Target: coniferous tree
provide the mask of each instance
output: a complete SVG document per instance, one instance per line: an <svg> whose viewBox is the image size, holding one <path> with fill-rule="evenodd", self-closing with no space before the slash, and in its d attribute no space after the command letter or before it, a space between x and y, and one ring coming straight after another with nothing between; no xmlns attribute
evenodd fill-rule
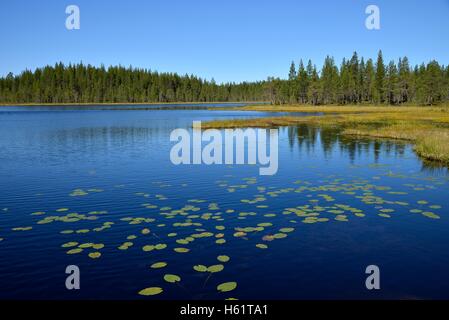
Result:
<svg viewBox="0 0 449 320"><path fill-rule="evenodd" d="M388 66L387 70L386 85L385 83L386 91L386 100L388 104L394 105L398 103L400 99L400 91L398 77L398 71L396 65L393 60L391 61Z"/></svg>
<svg viewBox="0 0 449 320"><path fill-rule="evenodd" d="M413 95L413 91L411 83L411 73L408 58L406 57L401 58L403 59L399 59L398 68L399 76L398 74L398 78L399 98L399 103L406 103L411 100Z"/></svg>
<svg viewBox="0 0 449 320"><path fill-rule="evenodd" d="M290 67L289 74L289 78L287 78L291 81L295 79L297 75L296 70L295 64L292 60Z"/></svg>
<svg viewBox="0 0 449 320"><path fill-rule="evenodd" d="M338 68L335 66L334 59L328 56L327 55L324 62L321 74L321 93L320 93L322 104L328 104L333 103L336 99L337 90L338 86Z"/></svg>
<svg viewBox="0 0 449 320"><path fill-rule="evenodd" d="M435 60L412 68L407 57L403 57L396 63L392 61L385 67L381 50L375 63L370 59L359 58L355 51L349 60L344 58L339 69L333 58L327 55L319 72L310 59L304 68L303 60L299 60L298 69L293 62L289 68L288 79L270 78L266 81L217 84L214 80L208 81L192 75L181 76L175 73L159 73L155 71L120 66L96 67L82 63L65 65L61 63L36 69L35 71L26 70L15 76L11 73L0 79L0 103L129 103L168 102L183 101L187 102L202 101L269 101L274 104L289 103L332 104L383 103L396 105L401 104L419 104L432 105L449 101L449 67L441 66Z"/></svg>
<svg viewBox="0 0 449 320"><path fill-rule="evenodd" d="M312 105L318 105L319 103L320 87L319 76L317 71L316 66L314 66L310 68L310 84L308 90L308 99Z"/></svg>
<svg viewBox="0 0 449 320"><path fill-rule="evenodd" d="M385 100L385 65L384 66L382 51L379 51L377 60L376 65L375 86L375 101L379 103L383 103Z"/></svg>
<svg viewBox="0 0 449 320"><path fill-rule="evenodd" d="M307 102L307 98L309 82L309 78L308 73L305 68L302 59L301 59L299 64L297 76L298 76L298 96L299 102L303 104Z"/></svg>

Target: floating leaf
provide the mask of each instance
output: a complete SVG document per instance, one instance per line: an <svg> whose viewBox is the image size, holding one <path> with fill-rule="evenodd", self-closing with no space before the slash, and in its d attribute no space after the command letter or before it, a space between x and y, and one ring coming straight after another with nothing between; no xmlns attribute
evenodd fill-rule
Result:
<svg viewBox="0 0 449 320"><path fill-rule="evenodd" d="M142 246L142 250L146 252L148 252L153 250L156 248L152 245L145 245L143 248Z"/></svg>
<svg viewBox="0 0 449 320"><path fill-rule="evenodd" d="M220 264L216 264L218 265L213 265L208 267L207 270L208 272L213 273L221 272L224 268L224 266Z"/></svg>
<svg viewBox="0 0 449 320"><path fill-rule="evenodd" d="M151 266L151 268L156 269L163 268L167 266L167 263L165 262L155 262L157 263L153 263Z"/></svg>
<svg viewBox="0 0 449 320"><path fill-rule="evenodd" d="M275 239L279 239L286 238L287 236L287 234L283 233L277 233L273 235L274 240Z"/></svg>
<svg viewBox="0 0 449 320"><path fill-rule="evenodd" d="M99 243L101 244L96 244L92 245L92 248L96 250L99 250L104 248L104 244Z"/></svg>
<svg viewBox="0 0 449 320"><path fill-rule="evenodd" d="M93 259L99 258L101 255L101 253L99 252L92 252L88 254L89 257Z"/></svg>
<svg viewBox="0 0 449 320"><path fill-rule="evenodd" d="M163 289L159 287L148 287L150 288L146 288L138 292L139 295L148 296L155 295L159 294L163 292Z"/></svg>
<svg viewBox="0 0 449 320"><path fill-rule="evenodd" d="M61 247L66 248L74 247L78 245L78 242L68 242L63 244L62 243Z"/></svg>
<svg viewBox="0 0 449 320"><path fill-rule="evenodd" d="M230 257L226 255L219 255L217 258L218 261L223 262L224 262L224 263L229 261L230 259Z"/></svg>
<svg viewBox="0 0 449 320"><path fill-rule="evenodd" d="M206 266L202 265L196 265L194 267L193 265L193 269L196 271L201 272L206 272L208 268Z"/></svg>
<svg viewBox="0 0 449 320"><path fill-rule="evenodd" d="M173 283L178 282L182 279L177 275L171 274L167 274L165 275L164 276L164 280L170 283Z"/></svg>
<svg viewBox="0 0 449 320"><path fill-rule="evenodd" d="M256 244L256 247L262 249L266 249L269 247L267 245L263 244Z"/></svg>
<svg viewBox="0 0 449 320"><path fill-rule="evenodd" d="M79 248L83 248L84 249L92 247L94 244L92 243L82 243L84 244L81 244L80 243Z"/></svg>
<svg viewBox="0 0 449 320"><path fill-rule="evenodd" d="M166 248L168 246L165 244L158 244L153 247L157 250L161 250Z"/></svg>
<svg viewBox="0 0 449 320"><path fill-rule="evenodd" d="M237 287L237 283L235 282L225 282L227 283L223 283L217 286L217 290L221 292L228 292L233 290Z"/></svg>
<svg viewBox="0 0 449 320"><path fill-rule="evenodd" d="M422 216L423 215L429 218L434 219L440 219L440 216L439 216L432 212L422 212Z"/></svg>
<svg viewBox="0 0 449 320"><path fill-rule="evenodd" d="M81 248L74 248L76 249L72 249L66 252L68 254L77 254L82 252L84 250Z"/></svg>
<svg viewBox="0 0 449 320"><path fill-rule="evenodd" d="M37 211L39 212L34 212L30 214L32 215L43 215L46 213L42 211Z"/></svg>

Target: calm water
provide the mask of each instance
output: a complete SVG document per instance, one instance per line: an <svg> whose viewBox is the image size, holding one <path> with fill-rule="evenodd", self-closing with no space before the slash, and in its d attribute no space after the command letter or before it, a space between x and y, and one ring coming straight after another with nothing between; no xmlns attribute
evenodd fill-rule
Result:
<svg viewBox="0 0 449 320"><path fill-rule="evenodd" d="M0 298L26 299L220 299L231 298L246 299L449 298L449 213L447 201L449 194L449 176L446 169L419 161L409 144L347 139L334 130L319 130L305 126L281 128L279 139L279 170L275 176L258 176L258 165L173 166L169 158L171 129L191 127L192 121L274 115L254 112L191 110L115 111L98 108L2 107L0 111L0 260ZM381 291L368 291L365 287L365 267L372 264L379 265L381 273ZM81 269L81 291L65 290L65 267L74 264ZM214 273L194 271L194 265L213 266L222 263L224 270ZM152 297L141 297L137 292L148 287L161 287L165 291ZM237 289L225 293L217 291L217 285L225 282L237 282ZM169 283L163 280L165 273L181 276L181 283ZM157 262L168 263L164 268L154 269L149 266ZM220 255L230 256L230 261L221 262L216 259ZM97 259L88 256L97 251L102 254ZM175 252L174 248L187 248L188 252Z"/></svg>

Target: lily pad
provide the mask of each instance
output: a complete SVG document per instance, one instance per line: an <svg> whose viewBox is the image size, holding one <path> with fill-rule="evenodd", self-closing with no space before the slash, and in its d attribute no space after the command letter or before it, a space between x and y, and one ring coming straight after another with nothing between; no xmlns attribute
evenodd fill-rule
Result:
<svg viewBox="0 0 449 320"><path fill-rule="evenodd" d="M237 287L237 283L235 282L226 282L217 286L217 290L221 292L228 292L233 290Z"/></svg>
<svg viewBox="0 0 449 320"><path fill-rule="evenodd" d="M164 274L164 279L166 282L173 283L181 281L181 279L178 275L170 274L166 274L165 276Z"/></svg>
<svg viewBox="0 0 449 320"><path fill-rule="evenodd" d="M221 272L224 268L224 266L220 264L216 265L213 265L208 267L207 270L208 272L213 273Z"/></svg>
<svg viewBox="0 0 449 320"><path fill-rule="evenodd" d="M101 253L99 252L92 252L88 254L89 257L93 259L99 258L101 255Z"/></svg>
<svg viewBox="0 0 449 320"><path fill-rule="evenodd" d="M165 262L155 262L157 263L153 263L151 266L151 268L156 269L158 269L163 268L167 266L167 263Z"/></svg>
<svg viewBox="0 0 449 320"><path fill-rule="evenodd" d="M424 212L421 214L429 218L434 219L441 219L439 218L441 217L436 214L432 212Z"/></svg>
<svg viewBox="0 0 449 320"><path fill-rule="evenodd" d="M163 289L159 287L148 287L150 288L146 288L138 292L139 295L148 296L155 295L159 294L163 292Z"/></svg>
<svg viewBox="0 0 449 320"><path fill-rule="evenodd" d="M193 266L193 269L198 272L207 272L208 268L206 266L202 265L197 265Z"/></svg>
<svg viewBox="0 0 449 320"><path fill-rule="evenodd" d="M226 255L219 255L217 258L218 261L223 262L228 262L230 259L230 257Z"/></svg>

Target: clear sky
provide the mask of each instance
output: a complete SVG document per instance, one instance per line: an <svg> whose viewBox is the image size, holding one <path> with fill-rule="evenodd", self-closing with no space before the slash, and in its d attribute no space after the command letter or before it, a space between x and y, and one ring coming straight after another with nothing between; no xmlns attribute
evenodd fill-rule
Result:
<svg viewBox="0 0 449 320"><path fill-rule="evenodd" d="M375 58L378 50L382 49L387 60L407 55L413 64L436 59L442 64L449 65L449 0L430 0L426 1L410 0L315 0L309 1L291 0L129 0L10 0L0 2L0 77L10 72L18 73L26 68L31 69L60 61L65 63L82 61L87 64L122 65L149 68L153 70L194 74L209 79L214 77L217 82L252 80L261 80L269 76L287 77L290 61L311 58L319 67L327 54L334 56L339 64L342 58L351 56L354 49L362 56ZM81 30L67 30L65 26L66 16L65 7L72 4L79 5L81 16ZM365 7L375 3L380 9L381 30L368 30L365 26Z"/></svg>

